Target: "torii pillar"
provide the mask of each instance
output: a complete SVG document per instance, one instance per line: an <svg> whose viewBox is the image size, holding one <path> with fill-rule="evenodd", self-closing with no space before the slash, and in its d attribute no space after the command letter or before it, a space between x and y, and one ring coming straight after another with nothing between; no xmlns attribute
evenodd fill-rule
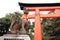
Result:
<svg viewBox="0 0 60 40"><path fill-rule="evenodd" d="M21 10L23 10L27 9L25 10L31 11L35 11L35 14L30 15L26 13L23 14L22 18L29 19L35 19L35 23L34 36L34 40L42 40L42 29L41 22L41 18L60 18L60 4L59 6L60 3L55 3L51 4L47 3L49 4L29 4L23 3L19 3L19 4L21 8ZM54 11L56 13L54 14L40 14L40 11ZM25 8L26 9L24 9L24 8Z"/></svg>

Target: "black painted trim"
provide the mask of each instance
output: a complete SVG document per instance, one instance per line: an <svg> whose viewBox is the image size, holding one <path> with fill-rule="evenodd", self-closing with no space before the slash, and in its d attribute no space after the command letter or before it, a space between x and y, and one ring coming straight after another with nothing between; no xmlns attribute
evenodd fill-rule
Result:
<svg viewBox="0 0 60 40"><path fill-rule="evenodd" d="M18 3L22 11L24 7L45 7L48 6L46 7L53 6L60 6L60 3L36 3L38 4L34 3L19 3L21 2Z"/></svg>

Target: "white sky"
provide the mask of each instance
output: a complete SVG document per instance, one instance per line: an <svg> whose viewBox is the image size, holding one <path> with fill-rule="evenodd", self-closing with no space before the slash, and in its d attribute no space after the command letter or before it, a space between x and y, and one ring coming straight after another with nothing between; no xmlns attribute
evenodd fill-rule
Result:
<svg viewBox="0 0 60 40"><path fill-rule="evenodd" d="M18 0L0 0L0 18L5 16L7 12L8 13L17 11L21 11L18 4Z"/></svg>
<svg viewBox="0 0 60 40"><path fill-rule="evenodd" d="M59 2L60 4L60 0L0 0L0 18L5 16L7 13L19 11L22 12L20 9L19 4L18 6L18 2L29 3L58 3ZM45 11L44 13L46 13Z"/></svg>
<svg viewBox="0 0 60 40"><path fill-rule="evenodd" d="M58 3L59 2L60 4L60 0L18 0L18 1L26 3Z"/></svg>
<svg viewBox="0 0 60 40"><path fill-rule="evenodd" d="M18 2L29 3L49 3L47 2L51 3L55 3L60 2L60 0L0 0L0 18L5 16L7 12L8 13L17 11L21 11L19 6L18 3Z"/></svg>

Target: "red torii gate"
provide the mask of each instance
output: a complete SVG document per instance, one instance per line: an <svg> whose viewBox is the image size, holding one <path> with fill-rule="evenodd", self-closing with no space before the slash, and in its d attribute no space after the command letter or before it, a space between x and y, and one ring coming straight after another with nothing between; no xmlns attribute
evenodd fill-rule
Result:
<svg viewBox="0 0 60 40"><path fill-rule="evenodd" d="M35 25L34 36L34 40L42 40L42 29L41 22L41 18L59 18L60 16L60 4L59 6L60 3L47 4L29 4L23 3L19 3L20 6L22 10L28 9L27 10L31 11L35 11L35 14L29 15L25 13L24 13L22 17L26 19L35 19ZM40 11L54 11L56 13L54 14L40 14ZM24 9L24 8L25 8L25 9Z"/></svg>

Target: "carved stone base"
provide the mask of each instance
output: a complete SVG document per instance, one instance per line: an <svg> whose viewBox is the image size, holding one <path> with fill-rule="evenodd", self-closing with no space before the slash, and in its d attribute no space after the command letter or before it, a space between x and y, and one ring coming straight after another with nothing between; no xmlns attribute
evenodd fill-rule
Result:
<svg viewBox="0 0 60 40"><path fill-rule="evenodd" d="M7 34L5 35L0 37L0 40L31 40L29 36L30 35L21 35L11 34Z"/></svg>

